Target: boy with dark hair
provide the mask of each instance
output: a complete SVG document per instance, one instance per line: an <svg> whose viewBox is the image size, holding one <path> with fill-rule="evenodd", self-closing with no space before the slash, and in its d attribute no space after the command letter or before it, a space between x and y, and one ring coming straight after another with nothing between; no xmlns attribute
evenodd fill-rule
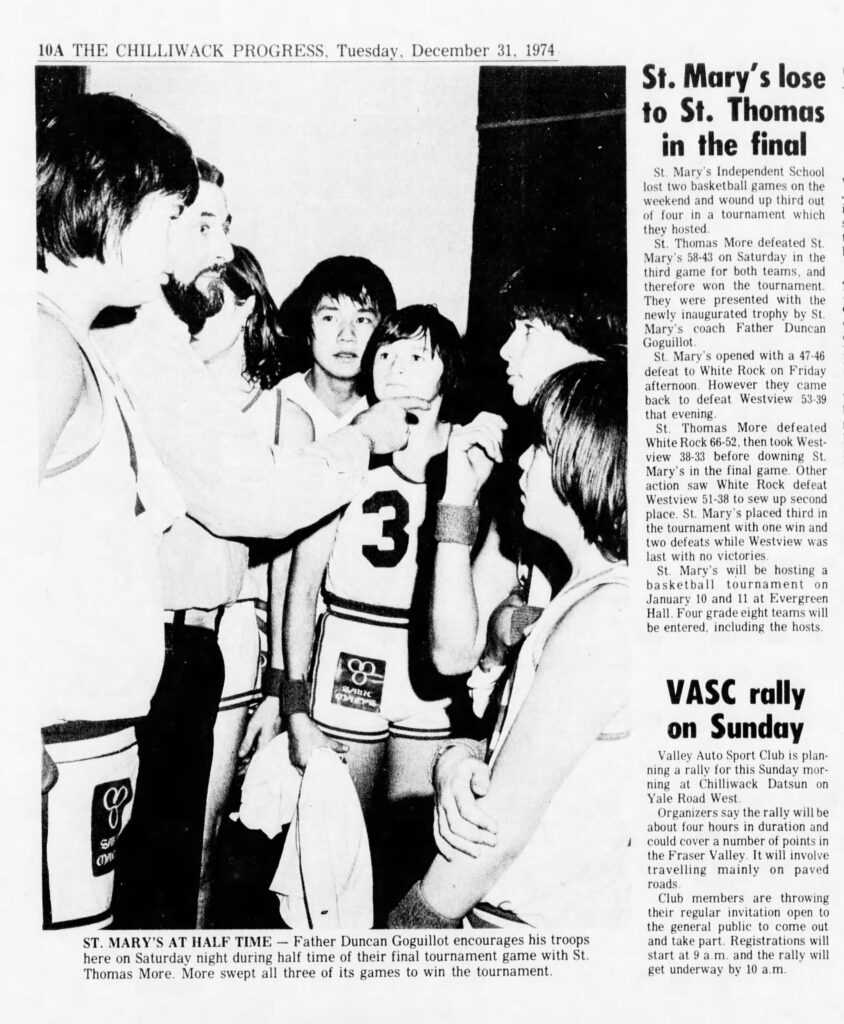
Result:
<svg viewBox="0 0 844 1024"><path fill-rule="evenodd" d="M302 408L311 417L317 439L347 424L367 405L359 386L363 354L370 336L382 319L397 308L394 291L384 271L366 258L356 256L335 256L318 263L282 305L280 313L280 324L299 352L299 365L307 368L288 376L281 385L285 397Z"/></svg>
<svg viewBox="0 0 844 1024"><path fill-rule="evenodd" d="M373 334L363 365L367 386L374 399L417 397L431 406L415 415L406 449L373 464L361 489L340 516L298 545L291 570L284 625L285 675L281 688L281 707L288 719L292 762L303 770L314 750L326 745L345 755L363 806L367 809L382 762L388 766L387 798L392 801L429 792L427 770L435 743L450 734L450 686L436 674L426 656L428 579L434 546L434 508L443 481L437 467L452 435L470 435L489 465L500 458L502 420L484 412L468 427L454 427L442 412L452 404L463 372L461 339L454 325L430 305L412 305L389 315ZM322 588L327 609L317 624L317 602ZM421 628L425 643L416 648L413 636ZM472 523L450 524L454 528L471 533Z"/></svg>
<svg viewBox="0 0 844 1024"><path fill-rule="evenodd" d="M623 320L609 296L592 282L585 280L583 268L566 268L546 263L533 263L519 269L507 280L500 293L514 329L499 352L507 364L508 379L516 405L526 406L537 388L556 371L572 363L594 359L626 359L626 341Z"/></svg>
<svg viewBox="0 0 844 1024"><path fill-rule="evenodd" d="M492 524L482 552L470 567L468 556L452 545L440 548L437 557L438 570L432 606L432 649L440 671L455 673L474 671L470 681L478 712L485 704L512 651L551 596L551 588L542 571L532 564L510 565L508 574L497 531ZM516 406L527 406L540 387L555 373L575 363L603 360L620 363L626 360L626 329L610 284L595 284L583 267L536 261L516 271L504 285L500 293L514 328L499 352L507 364L508 379ZM479 486L475 479L484 462L479 453L466 449L459 452L450 446L447 500L471 507L476 503Z"/></svg>
<svg viewBox="0 0 844 1024"><path fill-rule="evenodd" d="M197 173L189 143L156 115L124 97L104 93L80 96L37 126L37 237L38 269L45 271L47 253L68 267L87 257L104 264L107 243L124 232L138 215L143 199L157 193L178 199L178 206L190 205L198 191Z"/></svg>
<svg viewBox="0 0 844 1024"><path fill-rule="evenodd" d="M148 711L164 654L158 547L160 535L185 508L145 437L129 401L88 329L95 316L108 305L139 305L153 299L169 266L168 245L171 224L197 192L197 172L188 143L156 116L126 98L84 94L37 127L37 230L39 274L40 471L43 551L51 575L45 606L41 716L45 744L42 805L45 927L109 925L119 835L132 814L138 766L135 726Z"/></svg>
<svg viewBox="0 0 844 1024"><path fill-rule="evenodd" d="M571 578L545 609L523 645L503 697L492 741L472 751L465 743L442 747L432 769L437 796L435 831L440 855L390 916L391 927L458 927L465 914L473 927L554 928L615 923L624 912L629 886L630 823L627 784L631 771L629 694L626 678L629 618L627 559L627 381L623 366L593 359L570 365L542 384L531 404L535 443L521 456L521 502L525 524L565 550L572 569Z"/></svg>
<svg viewBox="0 0 844 1024"><path fill-rule="evenodd" d="M396 303L393 287L382 269L364 257L337 255L315 265L280 307L277 320L284 337L285 376L278 387L287 407L304 414L317 441L348 424L374 400L361 383L367 377L362 365L370 336L384 317L395 311ZM281 670L281 626L290 560L289 550L272 561L271 580L270 664ZM244 757L256 742L260 747L279 730L277 693L266 698L249 721L240 753ZM290 374L289 367L299 365L307 368Z"/></svg>

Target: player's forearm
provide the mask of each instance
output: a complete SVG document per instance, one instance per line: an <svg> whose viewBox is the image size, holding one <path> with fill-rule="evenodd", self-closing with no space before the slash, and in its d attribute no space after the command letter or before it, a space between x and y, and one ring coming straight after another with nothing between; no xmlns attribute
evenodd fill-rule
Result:
<svg viewBox="0 0 844 1024"><path fill-rule="evenodd" d="M270 667L279 669L284 667L283 644L284 609L291 556L289 552L284 552L271 561L268 572L269 592L267 624L268 636L268 663Z"/></svg>
<svg viewBox="0 0 844 1024"><path fill-rule="evenodd" d="M450 862L438 854L422 881L421 893L426 902L439 914L446 918L463 917L474 905L483 900L492 887L522 852L538 826L549 800L560 783L554 766L534 760L529 739L523 732L506 740L507 757L501 756L494 769L488 794L478 801L478 806L497 823L495 846L478 846L473 857L457 851Z"/></svg>
<svg viewBox="0 0 844 1024"><path fill-rule="evenodd" d="M260 441L230 399L211 385L205 368L181 341L160 337L154 332L133 344L119 345L113 349L116 365L146 431L162 461L176 479L190 515L213 533L225 537L282 538L320 520L350 500L368 467L370 443L357 428L347 428L316 444L285 452Z"/></svg>
<svg viewBox="0 0 844 1024"><path fill-rule="evenodd" d="M495 846L478 846L473 857L456 850L450 862L438 853L421 883L421 894L427 904L442 917L454 919L461 918L483 899L523 849L526 841L523 828L513 824L512 817L518 812L515 807L503 808L499 801L486 799L482 802L484 810L495 818L499 825Z"/></svg>
<svg viewBox="0 0 844 1024"><path fill-rule="evenodd" d="M439 543L436 552L430 616L430 638L432 659L438 671L446 675L454 675L471 671L477 663L479 652L478 634L479 630L478 607L472 575L471 550L467 545Z"/></svg>
<svg viewBox="0 0 844 1024"><path fill-rule="evenodd" d="M263 537L280 539L318 522L347 503L360 487L369 462L369 444L354 428L348 429L314 444L293 450L267 449L261 452L232 449L220 470L225 476L226 486L204 486L200 480L192 495L185 494L191 515L217 534L223 536Z"/></svg>
<svg viewBox="0 0 844 1024"><path fill-rule="evenodd" d="M421 892L426 902L445 918L457 918L485 895L527 845L556 794L606 725L611 722L626 700L624 644L616 643L596 647L579 641L591 619L604 623L608 636L619 638L626 611L615 607L618 596L605 592L600 604L593 597L591 610L585 603L569 616L567 631L558 626L548 639L531 686L496 757L489 790L477 805L498 824L495 848L482 847L475 859L460 853L450 862L438 856L423 880ZM565 685L561 685L559 666L565 656L568 660Z"/></svg>
<svg viewBox="0 0 844 1024"><path fill-rule="evenodd" d="M288 587L287 598L285 603L282 630L282 645L284 664L288 675L293 678L306 678L309 668L314 635L318 590L318 586L300 587L292 580L292 585Z"/></svg>

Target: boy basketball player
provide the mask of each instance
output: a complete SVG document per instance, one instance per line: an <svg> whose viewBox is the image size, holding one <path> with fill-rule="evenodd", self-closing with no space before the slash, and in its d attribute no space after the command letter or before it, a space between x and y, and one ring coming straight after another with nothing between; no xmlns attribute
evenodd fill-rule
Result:
<svg viewBox="0 0 844 1024"><path fill-rule="evenodd" d="M507 562L499 550L499 537L494 525L487 534L482 551L470 564L467 554L450 545L438 551L432 608L432 642L435 661L441 671L455 674L475 670L469 686L477 695L476 707L480 712L503 668L510 650L520 641L524 630L551 598L551 588L542 570L524 560L519 567ZM552 374L575 363L599 360L626 361L626 335L612 287L588 274L583 267L536 261L518 269L506 282L500 293L513 330L500 350L515 405L523 408ZM450 444L448 501L472 508L490 468L482 466L477 449L459 450Z"/></svg>
<svg viewBox="0 0 844 1024"><path fill-rule="evenodd" d="M368 405L360 387L361 360L370 337L382 318L396 309L394 291L385 273L368 259L357 256L335 256L318 263L282 305L280 321L284 331L300 347L300 361L308 368L284 378L281 385L284 396L305 411L312 420L317 440L352 421Z"/></svg>
<svg viewBox="0 0 844 1024"><path fill-rule="evenodd" d="M428 594L435 538L470 543L477 531L477 517L432 508L442 493L442 458L452 434L460 430L482 448L486 468L500 460L503 420L483 413L468 428L451 427L463 365L458 331L434 306L415 305L388 316L374 332L362 366L373 398L412 396L430 402L430 408L416 414L407 447L392 458L376 460L356 498L327 527L303 541L293 557L284 622L286 678L281 698L289 729L292 761L303 770L315 748L328 745L345 756L365 811L369 805L378 772L386 764L388 800L430 793L429 767L436 744L450 734L448 681L438 675L427 656ZM322 587L326 609L317 622L317 601Z"/></svg>
<svg viewBox="0 0 844 1024"><path fill-rule="evenodd" d="M393 287L382 269L364 257L337 255L317 263L282 305L277 321L293 348L293 362L306 368L283 378L277 388L287 407L294 413L302 412L312 427L314 440L319 440L352 422L369 404L360 382L362 357L373 332L383 317L397 308ZM289 573L290 553L287 549L273 559L270 572L269 652L263 687L266 697L248 723L239 752L242 758L271 740L280 730L278 697L282 672L282 615Z"/></svg>

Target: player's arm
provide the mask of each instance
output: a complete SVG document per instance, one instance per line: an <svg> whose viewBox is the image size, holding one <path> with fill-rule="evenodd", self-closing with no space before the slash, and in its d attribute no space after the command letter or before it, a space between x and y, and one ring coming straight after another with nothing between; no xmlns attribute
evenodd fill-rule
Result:
<svg viewBox="0 0 844 1024"><path fill-rule="evenodd" d="M289 674L297 678L305 678L308 671L315 629L317 602L322 581L334 542L339 518L334 517L302 538L293 552L285 597L282 630L283 660Z"/></svg>
<svg viewBox="0 0 844 1024"><path fill-rule="evenodd" d="M260 443L226 394L215 387L204 366L182 341L147 330L142 338L110 344L109 353L163 463L177 479L190 515L218 536L282 538L317 523L348 502L361 485L372 451L389 452L407 444L407 411L427 405L416 399L402 397L379 403L357 419L355 427L347 427L316 443L287 450Z"/></svg>
<svg viewBox="0 0 844 1024"><path fill-rule="evenodd" d="M482 412L468 425L454 428L449 441L446 486L438 511L437 538L429 624L431 654L437 670L448 676L471 671L477 663L481 645L481 626L485 627L488 613L511 588L515 578L515 568L501 554L498 533L492 526L473 565L472 522L478 519L478 496L495 463L501 461L503 431L507 426L501 417Z"/></svg>
<svg viewBox="0 0 844 1024"><path fill-rule="evenodd" d="M461 918L481 899L527 845L552 798L590 745L626 701L626 646L622 641L626 600L617 588L604 588L572 610L546 643L531 689L503 745L492 774L488 794L478 802L486 814L499 825L495 846L478 846L474 857L456 852L450 861L439 854L422 881L419 893L424 905L447 922ZM595 623L619 642L609 643L596 642ZM562 677L559 667L565 658L566 672Z"/></svg>
<svg viewBox="0 0 844 1024"><path fill-rule="evenodd" d="M39 480L43 478L46 467L61 434L85 394L86 388L82 353L74 339L57 323L48 317L39 316L38 335L39 442L38 459Z"/></svg>
<svg viewBox="0 0 844 1024"><path fill-rule="evenodd" d="M339 516L335 516L303 539L293 552L287 586L282 628L283 655L285 668L287 693L282 692L281 705L286 717L290 739L290 755L293 765L304 770L312 752L320 746L329 746L342 754L348 747L329 740L310 718L300 694L304 691L309 669L315 631L317 603L321 584L334 542Z"/></svg>
<svg viewBox="0 0 844 1024"><path fill-rule="evenodd" d="M285 665L284 654L283 628L287 590L292 564L292 555L285 553L271 561L269 573L269 663L271 667L281 668ZM283 419L284 431L281 441L282 448L307 446L313 443L315 434L312 420L305 411L289 401L285 406ZM320 543L319 559L323 557L327 540L323 539ZM328 555L324 555L326 565ZM301 543L307 542L304 537ZM321 580L317 582L317 590Z"/></svg>
<svg viewBox="0 0 844 1024"><path fill-rule="evenodd" d="M249 720L238 752L240 757L246 757L254 748L259 750L281 732L279 695L276 691L276 683L280 678L280 672L283 668L282 641L283 613L291 554L289 550L284 550L271 560L268 569L269 594L268 607L268 670L265 675L264 698ZM283 422L284 431L280 441L282 447L307 445L314 441L313 423L306 412L293 403L285 403Z"/></svg>
<svg viewBox="0 0 844 1024"><path fill-rule="evenodd" d="M61 434L85 394L86 385L81 351L72 337L49 317L39 317L37 363L39 370L38 386L39 404L38 445L38 480L42 480L50 458ZM48 792L58 781L58 768L42 744L42 794Z"/></svg>
<svg viewBox="0 0 844 1024"><path fill-rule="evenodd" d="M515 564L502 553L499 532L493 521L488 529L482 546L473 560L470 546L453 543L439 543L436 549L430 613L430 641L433 661L438 670L445 675L456 675L472 671L478 663L485 644L487 623L492 611L517 587L517 569Z"/></svg>

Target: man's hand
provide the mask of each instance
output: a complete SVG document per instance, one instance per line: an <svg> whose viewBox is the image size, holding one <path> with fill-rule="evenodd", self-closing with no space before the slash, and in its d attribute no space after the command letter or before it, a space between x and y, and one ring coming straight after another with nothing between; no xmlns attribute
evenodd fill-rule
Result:
<svg viewBox="0 0 844 1024"><path fill-rule="evenodd" d="M245 758L254 751L260 750L279 734L281 730L281 723L278 697L270 696L265 698L252 715L247 724L242 742L238 751L238 758Z"/></svg>
<svg viewBox="0 0 844 1024"><path fill-rule="evenodd" d="M289 754L291 763L303 773L314 750L327 746L342 757L348 752L348 745L331 739L323 733L306 713L295 713L290 716L288 725L289 737Z"/></svg>
<svg viewBox="0 0 844 1024"><path fill-rule="evenodd" d="M455 746L446 750L438 759L434 774L436 801L434 836L438 850L446 860L452 860L456 851L476 858L483 847L497 845L497 823L479 807L478 800L488 792L491 778L489 766L462 746Z"/></svg>
<svg viewBox="0 0 844 1024"><path fill-rule="evenodd" d="M382 400L361 413L352 422L369 440L374 454L388 454L406 447L409 436L409 422L415 422L414 411L424 411L430 408L430 403L414 397L399 397Z"/></svg>
<svg viewBox="0 0 844 1024"><path fill-rule="evenodd" d="M473 505L483 485L489 477L495 463L502 461L503 434L507 426L503 418L492 413L482 412L470 424L455 427L452 431L448 446L448 462L446 484L443 500L448 504Z"/></svg>

